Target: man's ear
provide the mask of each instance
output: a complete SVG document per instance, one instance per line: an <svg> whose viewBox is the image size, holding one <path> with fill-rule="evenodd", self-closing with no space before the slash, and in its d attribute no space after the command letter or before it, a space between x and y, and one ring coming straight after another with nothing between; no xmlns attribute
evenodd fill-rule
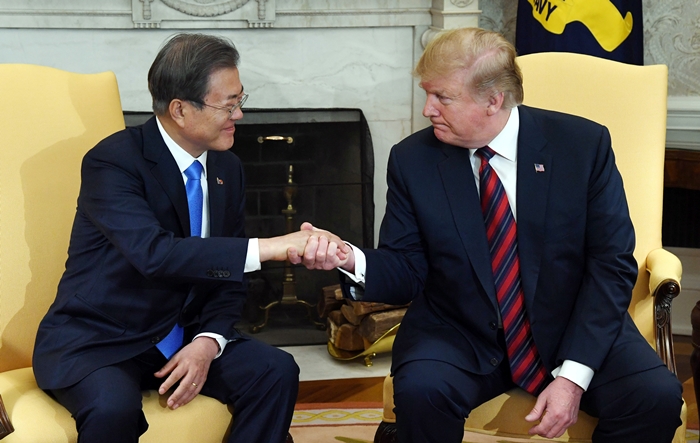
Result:
<svg viewBox="0 0 700 443"><path fill-rule="evenodd" d="M185 125L185 116L190 109L185 109L185 105L183 100L177 99L173 99L169 105L168 111L171 118L179 127L183 128Z"/></svg>
<svg viewBox="0 0 700 443"><path fill-rule="evenodd" d="M487 107L487 115L493 115L502 109L504 101L504 93L499 91L498 93L489 97Z"/></svg>

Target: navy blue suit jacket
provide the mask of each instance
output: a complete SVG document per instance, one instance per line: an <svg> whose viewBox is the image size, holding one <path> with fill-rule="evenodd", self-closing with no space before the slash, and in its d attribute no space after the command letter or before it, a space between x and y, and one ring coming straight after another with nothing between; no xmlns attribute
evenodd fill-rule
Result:
<svg viewBox="0 0 700 443"><path fill-rule="evenodd" d="M240 337L233 324L239 319L246 295L244 267L248 241L244 234L244 177L240 160L230 152L209 151L207 162L211 238L190 237L188 205L183 179L175 161L159 133L156 122L153 118L140 127L128 128L105 139L85 155L81 168L82 180L64 275L60 281L56 298L39 327L34 353L33 365L38 385L44 389L57 389L72 385L97 368L127 360L145 351L166 336L177 320L185 327L185 343L200 332L213 332L228 338ZM185 306L190 291L196 296Z"/></svg>
<svg viewBox="0 0 700 443"><path fill-rule="evenodd" d="M521 106L517 167L517 226L522 285L534 339L548 372L567 359L589 366L596 372L591 387L632 372L658 366L662 363L641 336L627 312L638 267L633 257L634 237L621 177L615 165L609 132L605 127L577 117ZM446 362L474 373L485 374L494 370L505 356L497 341L498 309L482 212L467 149L447 145L436 138L431 127L411 135L393 148L389 158L387 208L381 227L378 250L365 250L367 261L364 300L402 304L412 301L393 344L393 370L411 360L432 359ZM544 172L537 172L534 164L544 165Z"/></svg>

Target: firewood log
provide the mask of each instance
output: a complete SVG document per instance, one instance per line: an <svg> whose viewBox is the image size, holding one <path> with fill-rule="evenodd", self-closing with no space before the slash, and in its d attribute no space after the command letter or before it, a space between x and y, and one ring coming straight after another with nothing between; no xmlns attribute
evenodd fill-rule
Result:
<svg viewBox="0 0 700 443"><path fill-rule="evenodd" d="M363 318L360 324L359 331L360 335L372 343L394 326L400 323L407 309L408 308L401 308L384 311L374 312L369 314Z"/></svg>

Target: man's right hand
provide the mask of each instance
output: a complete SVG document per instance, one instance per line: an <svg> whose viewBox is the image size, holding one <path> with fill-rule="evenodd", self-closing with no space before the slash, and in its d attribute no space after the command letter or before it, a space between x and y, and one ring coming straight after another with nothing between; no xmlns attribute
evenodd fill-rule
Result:
<svg viewBox="0 0 700 443"><path fill-rule="evenodd" d="M260 238L258 241L260 252L260 262L271 261L284 261L288 259L295 264L301 263L299 261L291 261L292 256L288 251L294 251L293 257L298 257L298 251L304 251L312 237L314 243L323 238L324 245L334 245L334 255L343 261L347 260L347 255L352 249L337 236L327 231L316 229L308 223L304 223L301 230L296 232L281 236L269 238Z"/></svg>
<svg viewBox="0 0 700 443"><path fill-rule="evenodd" d="M354 272L354 254L352 248L335 235L327 231L316 228L308 222L304 222L301 226L301 232L306 232L310 233L304 248L290 248L288 251L288 258L291 263L296 264L302 263L307 269L326 270L331 270L340 267L350 272ZM303 251L303 255L299 255L299 251Z"/></svg>

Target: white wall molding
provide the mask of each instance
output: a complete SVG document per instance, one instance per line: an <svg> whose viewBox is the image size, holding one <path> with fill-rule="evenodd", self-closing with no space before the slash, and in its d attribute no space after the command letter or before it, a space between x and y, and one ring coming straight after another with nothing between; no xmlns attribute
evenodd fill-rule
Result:
<svg viewBox="0 0 700 443"><path fill-rule="evenodd" d="M472 0L464 11L452 11L460 8L448 2L444 10L434 8L431 0L387 0L383 1L355 0L329 0L322 2L301 2L294 0L76 0L59 5L53 0L35 0L32 8L19 8L14 0L0 0L0 27L9 28L120 29L138 28L157 29L196 29L291 28L400 26L429 25L436 21L435 17L442 15L449 17L444 24L434 23L439 27L455 27L464 15L475 15L478 24L478 1Z"/></svg>
<svg viewBox="0 0 700 443"><path fill-rule="evenodd" d="M667 133L667 140L666 144L667 148L680 149L700 150L700 97L696 96L690 97L668 97L668 104Z"/></svg>

